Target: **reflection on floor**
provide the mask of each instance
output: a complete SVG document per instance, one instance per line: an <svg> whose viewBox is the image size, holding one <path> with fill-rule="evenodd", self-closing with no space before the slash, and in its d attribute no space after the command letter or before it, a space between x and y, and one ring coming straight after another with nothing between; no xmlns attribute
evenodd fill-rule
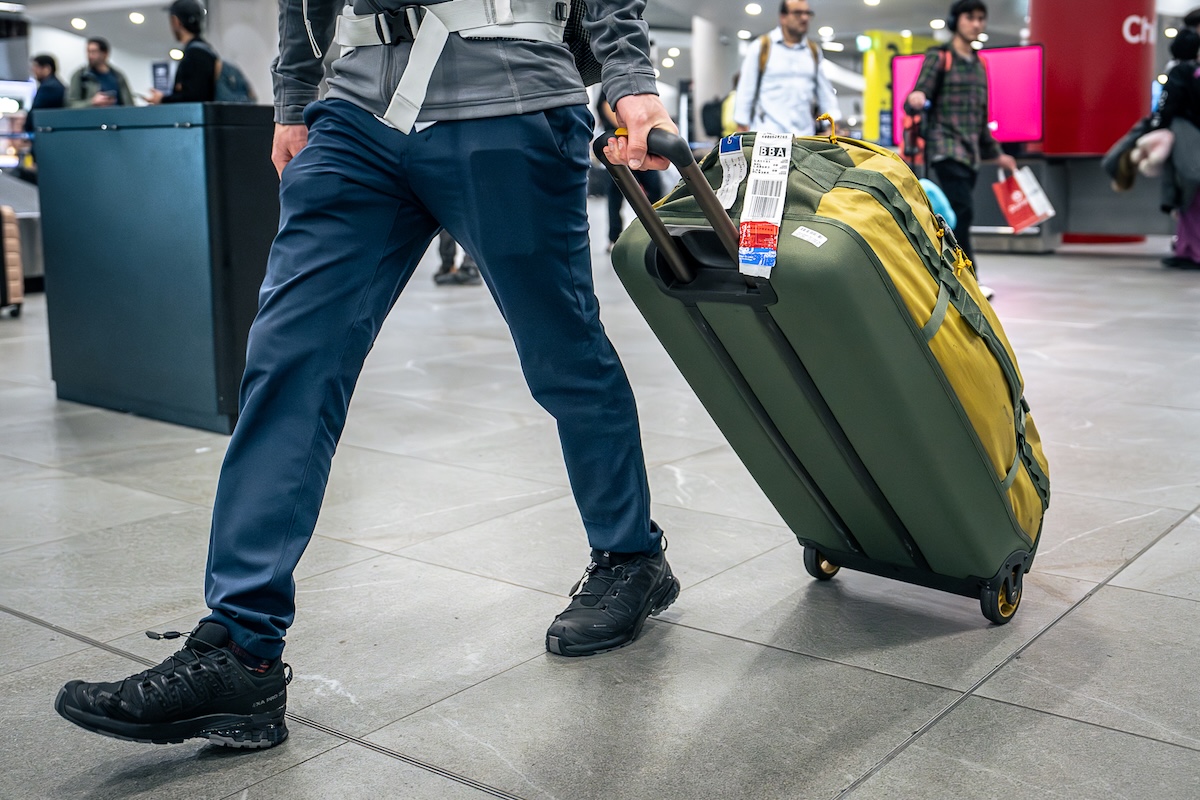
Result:
<svg viewBox="0 0 1200 800"><path fill-rule="evenodd" d="M604 319L639 396L657 518L670 535L671 559L685 587L679 601L626 650L581 661L547 656L543 632L585 564L587 551L549 418L528 397L503 323L482 287L434 287L430 255L383 331L354 401L318 530L297 577L299 612L286 657L297 673L290 690L291 740L275 750L245 756L198 743L152 748L89 735L60 720L50 707L58 686L71 677L118 678L166 655L171 646L144 638L143 629L188 629L201 613L208 516L225 437L55 400L50 374L44 297L34 296L20 320L0 319L0 697L6 745L0 753L0 797L479 798L1140 798L1194 800L1200 781L1200 699L1195 690L1200 638L1200 275L1164 271L1147 248L1106 255L1081 250L1051 258L992 256L982 260L998 311L1015 343L1053 470L1055 497L1019 618L1005 628L986 625L975 602L845 571L829 584L807 578L796 542L714 428L610 272L601 241L594 254Z"/></svg>

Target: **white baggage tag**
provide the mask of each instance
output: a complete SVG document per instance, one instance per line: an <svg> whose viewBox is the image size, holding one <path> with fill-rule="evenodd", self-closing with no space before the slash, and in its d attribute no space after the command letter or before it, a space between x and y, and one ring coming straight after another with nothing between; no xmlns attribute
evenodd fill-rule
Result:
<svg viewBox="0 0 1200 800"><path fill-rule="evenodd" d="M721 185L717 192L717 196L726 210L730 209L736 201L738 190L748 173L748 165L742 150L741 134L735 134L721 140L719 146L719 154L723 177Z"/></svg>
<svg viewBox="0 0 1200 800"><path fill-rule="evenodd" d="M741 218L739 248L739 272L750 276L768 278L776 264L779 232L784 206L791 161L792 136L788 134L757 133Z"/></svg>

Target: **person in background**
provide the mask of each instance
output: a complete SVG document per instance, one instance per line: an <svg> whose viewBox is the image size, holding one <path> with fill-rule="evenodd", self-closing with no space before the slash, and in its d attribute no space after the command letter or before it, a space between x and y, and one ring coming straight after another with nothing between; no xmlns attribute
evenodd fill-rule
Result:
<svg viewBox="0 0 1200 800"><path fill-rule="evenodd" d="M456 261L458 246L453 236L443 228L439 235L439 253L441 260L440 268L434 276L434 282L438 285L478 285L482 283L481 274L474 260L468 252L464 250L462 264L456 266Z"/></svg>
<svg viewBox="0 0 1200 800"><path fill-rule="evenodd" d="M152 104L184 102L212 102L216 93L217 54L201 37L202 26L207 12L200 0L175 0L169 8L169 24L174 37L183 47L183 56L176 71L173 91L166 95L155 88L145 99Z"/></svg>
<svg viewBox="0 0 1200 800"><path fill-rule="evenodd" d="M908 96L906 104L913 111L925 110L929 118L927 145L927 157L957 218L954 235L968 258L975 262L970 233L974 212L973 194L981 162L994 162L1013 173L1017 167L1015 158L1002 152L989 127L988 104L988 74L973 46L987 27L987 5L981 0L957 0L950 8L948 26L954 35L949 45L928 50L914 91ZM989 301L995 294L989 287L980 286ZM951 54L948 70L944 67L946 51Z"/></svg>
<svg viewBox="0 0 1200 800"><path fill-rule="evenodd" d="M67 105L74 108L81 107L105 107L115 105L133 106L134 100L127 79L123 74L109 63L110 47L108 41L100 37L92 37L87 40L87 65L78 69L72 76L67 95Z"/></svg>
<svg viewBox="0 0 1200 800"><path fill-rule="evenodd" d="M52 56L45 54L38 54L31 59L31 73L39 85L25 119L24 128L25 132L30 133L34 130L34 122L35 112L39 109L63 108L66 102L66 88L58 78L56 61Z"/></svg>
<svg viewBox="0 0 1200 800"><path fill-rule="evenodd" d="M823 58L819 45L807 35L814 15L807 0L782 0L779 12L780 26L759 38L758 45L749 48L741 68L734 117L739 130L766 131L804 136L816 133L816 118L827 113L837 122L840 116L835 89L821 69Z"/></svg>
<svg viewBox="0 0 1200 800"><path fill-rule="evenodd" d="M737 90L740 77L740 73L735 73L732 78L732 82L731 90L722 103L722 137L727 137L739 131L735 118L735 113L737 97Z"/></svg>
<svg viewBox="0 0 1200 800"><path fill-rule="evenodd" d="M1183 21L1186 28L1196 32L1200 32L1200 6L1188 12Z"/></svg>
<svg viewBox="0 0 1200 800"><path fill-rule="evenodd" d="M624 228L622 217L624 197L620 189L610 178L607 187L608 213L608 242L607 249L610 253ZM635 178L652 203L657 202L664 196L660 172L638 170L633 172ZM596 105L596 115L607 136L614 136L617 129L621 127L611 106L601 94Z"/></svg>
<svg viewBox="0 0 1200 800"><path fill-rule="evenodd" d="M1171 129L1176 126L1189 124L1200 129L1200 64L1197 60L1200 53L1200 33L1188 28L1181 31L1171 44L1171 52L1177 62L1168 75L1157 113L1157 124L1159 128ZM1181 136L1177 133L1172 160L1174 164L1174 202L1165 206L1178 212L1178 222L1173 255L1163 259L1164 266L1179 269L1200 269L1200 184L1182 176L1196 174L1196 169L1179 169L1182 158L1198 160L1200 155L1180 146Z"/></svg>

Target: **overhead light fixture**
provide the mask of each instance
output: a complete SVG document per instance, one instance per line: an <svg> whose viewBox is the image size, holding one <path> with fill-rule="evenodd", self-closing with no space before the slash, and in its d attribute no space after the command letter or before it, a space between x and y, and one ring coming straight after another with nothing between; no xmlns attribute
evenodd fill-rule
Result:
<svg viewBox="0 0 1200 800"><path fill-rule="evenodd" d="M823 42L822 45L823 49L833 52L843 52L845 49L845 45L840 42Z"/></svg>
<svg viewBox="0 0 1200 800"><path fill-rule="evenodd" d="M1177 28L1169 27L1164 30L1164 36L1169 39L1173 39L1177 37L1179 32Z"/></svg>
<svg viewBox="0 0 1200 800"><path fill-rule="evenodd" d="M873 46L873 40L871 36L864 34L859 34L856 38L856 46L859 52L865 53L871 50Z"/></svg>
<svg viewBox="0 0 1200 800"><path fill-rule="evenodd" d="M757 3L750 3L745 6L745 12L749 15L758 15L762 13L762 7Z"/></svg>
<svg viewBox="0 0 1200 800"><path fill-rule="evenodd" d="M71 19L70 23L73 28L77 30L84 30L87 26L87 21L79 17Z"/></svg>
<svg viewBox="0 0 1200 800"><path fill-rule="evenodd" d="M900 36L904 38L911 38L913 35L913 31L906 29L900 31Z"/></svg>
<svg viewBox="0 0 1200 800"><path fill-rule="evenodd" d="M1168 78L1168 76L1164 74L1159 74L1156 80L1161 84L1166 85Z"/></svg>
<svg viewBox="0 0 1200 800"><path fill-rule="evenodd" d="M818 29L818 33L821 37L826 38L833 38L835 34L834 28L828 26L824 26Z"/></svg>
<svg viewBox="0 0 1200 800"><path fill-rule="evenodd" d="M661 72L656 68L654 71L654 75L657 80L661 75Z"/></svg>
<svg viewBox="0 0 1200 800"><path fill-rule="evenodd" d="M752 33L748 30L742 29L737 32L737 37L742 40L748 40L752 37Z"/></svg>
<svg viewBox="0 0 1200 800"><path fill-rule="evenodd" d="M975 41L971 43L971 47L976 50L982 49L984 45L981 41Z"/></svg>
<svg viewBox="0 0 1200 800"><path fill-rule="evenodd" d="M676 64L673 58L668 57L663 59L661 63L664 68L671 68Z"/></svg>
<svg viewBox="0 0 1200 800"><path fill-rule="evenodd" d="M680 49L677 47L671 47L668 51L668 56L675 58L679 57L681 53Z"/></svg>
<svg viewBox="0 0 1200 800"><path fill-rule="evenodd" d="M880 4L880 0L863 0L867 6L877 6Z"/></svg>
<svg viewBox="0 0 1200 800"><path fill-rule="evenodd" d="M980 33L978 37L978 41L985 42L989 41L989 37L987 33Z"/></svg>
<svg viewBox="0 0 1200 800"><path fill-rule="evenodd" d="M178 61L183 58L183 51L176 48L174 48L169 51L169 55L172 60Z"/></svg>
<svg viewBox="0 0 1200 800"><path fill-rule="evenodd" d="M142 13L135 11L129 13L129 20L134 24L140 25L145 22L145 17Z"/></svg>
<svg viewBox="0 0 1200 800"><path fill-rule="evenodd" d="M946 26L946 21L942 19L935 19L930 21L930 27L935 30L943 30Z"/></svg>

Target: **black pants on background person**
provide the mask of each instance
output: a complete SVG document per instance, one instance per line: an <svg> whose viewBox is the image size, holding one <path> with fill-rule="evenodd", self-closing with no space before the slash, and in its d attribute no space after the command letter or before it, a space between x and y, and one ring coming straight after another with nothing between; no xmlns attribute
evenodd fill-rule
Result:
<svg viewBox="0 0 1200 800"><path fill-rule="evenodd" d="M974 263L975 258L970 231L973 222L974 210L973 196L979 172L966 164L953 159L944 159L934 162L933 167L940 185L957 217L957 223L953 230L954 235L967 257Z"/></svg>
<svg viewBox="0 0 1200 800"><path fill-rule="evenodd" d="M624 224L621 217L621 212L624 199L622 193L615 183L610 180L607 189L609 228L608 233L608 240L610 248L616 241L624 229ZM656 171L646 171L636 170L632 173L652 203L658 202L664 195L661 174Z"/></svg>

